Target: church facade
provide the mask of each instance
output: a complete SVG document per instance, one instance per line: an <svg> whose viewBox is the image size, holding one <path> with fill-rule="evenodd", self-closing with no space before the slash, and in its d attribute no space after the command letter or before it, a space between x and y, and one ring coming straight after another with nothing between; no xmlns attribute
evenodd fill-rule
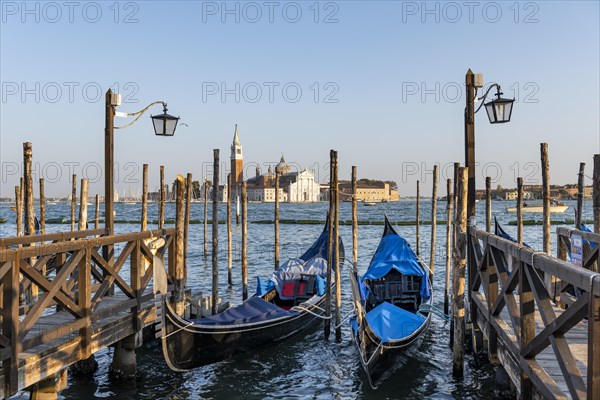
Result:
<svg viewBox="0 0 600 400"><path fill-rule="evenodd" d="M315 179L314 173L306 168L302 171L292 171L282 155L280 162L274 167L279 169L280 173L279 182L279 198L280 202L315 202L319 201L320 193L320 185ZM275 181L276 175L272 167L269 168L266 174L261 174L260 168L256 167L256 176L247 180L247 186L248 200L256 202L275 202Z"/></svg>

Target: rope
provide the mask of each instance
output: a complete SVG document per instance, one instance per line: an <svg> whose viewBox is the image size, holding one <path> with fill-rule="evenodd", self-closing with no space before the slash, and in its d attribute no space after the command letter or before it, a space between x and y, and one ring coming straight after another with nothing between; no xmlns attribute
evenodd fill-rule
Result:
<svg viewBox="0 0 600 400"><path fill-rule="evenodd" d="M355 312L353 311L349 313L340 321L340 324L336 325L335 325L334 329L337 329L341 327L343 323L350 318L355 315Z"/></svg>
<svg viewBox="0 0 600 400"><path fill-rule="evenodd" d="M373 353L372 354L368 361L365 361L363 356L361 353L361 358L364 364L367 365L371 362L373 358L376 354L379 349L383 347L383 341L380 341L379 345L377 347Z"/></svg>
<svg viewBox="0 0 600 400"><path fill-rule="evenodd" d="M296 306L293 308L298 308L296 309L302 310L318 318L320 318L324 320L330 320L332 317L332 315L327 316L323 316L315 313L310 310L300 306Z"/></svg>
<svg viewBox="0 0 600 400"><path fill-rule="evenodd" d="M451 316L446 314L440 309L432 305L426 304L422 304L417 311L418 315L425 316L421 313L430 313L436 315L445 321L449 321L451 320Z"/></svg>

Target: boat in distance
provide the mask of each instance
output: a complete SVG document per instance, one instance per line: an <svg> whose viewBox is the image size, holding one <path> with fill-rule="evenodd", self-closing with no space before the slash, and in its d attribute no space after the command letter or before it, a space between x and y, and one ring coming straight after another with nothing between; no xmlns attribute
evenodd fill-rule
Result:
<svg viewBox="0 0 600 400"><path fill-rule="evenodd" d="M193 319L185 319L177 315L170 306L167 298L163 295L161 316L162 324L161 331L163 355L170 368L176 371L183 371L217 362L243 352L250 352L260 347L287 339L307 328L319 318L325 318L325 305L329 219L328 217L324 229L312 246L301 257L290 259L281 265L266 282L258 278L257 293L239 305L225 310L209 317ZM340 262L344 259L343 244L340 237ZM332 269L332 288L335 277Z"/></svg>
<svg viewBox="0 0 600 400"><path fill-rule="evenodd" d="M371 387L375 388L402 366L410 354L408 350L417 346L427 329L431 319L432 293L429 269L420 258L416 256L405 239L398 235L385 216L385 225L383 235L367 270L361 277L356 271L351 271L351 284L355 316L350 319L351 335L357 347L361 364L366 373Z"/></svg>
<svg viewBox="0 0 600 400"><path fill-rule="evenodd" d="M544 211L543 205L529 205L528 203L524 203L522 209L522 213L540 213ZM566 211L569 207L568 205L562 203L556 202L552 202L549 209L551 213L562 213ZM517 207L507 207L506 212L513 213L517 212Z"/></svg>

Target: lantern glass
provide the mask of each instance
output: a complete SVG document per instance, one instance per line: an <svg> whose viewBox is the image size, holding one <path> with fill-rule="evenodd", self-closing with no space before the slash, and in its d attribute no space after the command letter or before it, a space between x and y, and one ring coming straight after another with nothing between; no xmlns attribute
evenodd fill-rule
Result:
<svg viewBox="0 0 600 400"><path fill-rule="evenodd" d="M163 136L173 136L175 132L179 118L168 114L165 111L165 113L157 115L150 117L152 118L155 132L156 135Z"/></svg>
<svg viewBox="0 0 600 400"><path fill-rule="evenodd" d="M505 123L510 121L514 99L506 99L499 97L498 98L485 104L486 111L491 124L501 123Z"/></svg>

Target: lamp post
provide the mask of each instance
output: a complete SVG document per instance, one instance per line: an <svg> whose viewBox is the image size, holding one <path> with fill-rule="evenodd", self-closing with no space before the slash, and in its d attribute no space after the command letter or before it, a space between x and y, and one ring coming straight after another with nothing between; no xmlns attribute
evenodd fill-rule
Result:
<svg viewBox="0 0 600 400"><path fill-rule="evenodd" d="M179 118L167 114L167 104L161 101L153 102L143 109L134 113L125 113L116 111L117 107L121 105L121 95L116 93L110 89L106 92L105 101L105 225L108 235L114 235L114 130L127 128L136 123L146 111L153 106L159 104L163 104L163 114L155 115L151 117L154 125L155 134L159 136L173 136L175 132ZM103 247L103 258L112 266L114 262L114 257L113 246L108 245ZM124 126L114 127L114 120L115 116L122 117L136 117L132 122Z"/></svg>
<svg viewBox="0 0 600 400"><path fill-rule="evenodd" d="M509 122L511 117L514 100L501 98L502 93L500 85L494 83L487 90L478 100L482 101L481 105L475 110L475 102L477 98L477 90L483 87L483 74L475 74L469 69L466 74L465 80L466 92L466 104L464 116L465 121L465 164L468 169L467 219L469 224L476 214L476 210L475 149L475 139L474 118L476 113L485 105L490 124L504 123ZM476 309L474 306L471 293L475 276L476 266L473 253L470 236L467 234L468 260L468 276L469 280L468 291L468 296L471 307L471 321L476 321ZM484 103L493 87L497 90L496 94L497 98L486 103Z"/></svg>

